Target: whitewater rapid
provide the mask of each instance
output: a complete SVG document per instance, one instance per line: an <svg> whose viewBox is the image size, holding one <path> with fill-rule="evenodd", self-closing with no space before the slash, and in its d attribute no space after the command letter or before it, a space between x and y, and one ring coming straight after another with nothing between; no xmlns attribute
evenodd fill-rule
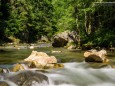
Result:
<svg viewBox="0 0 115 86"><path fill-rule="evenodd" d="M89 67L89 65L87 63L83 62L78 62L80 63L74 62L70 62L72 63L64 63L64 68L56 69L49 69L47 73L43 73L48 77L49 83L48 85L46 82L46 81L41 82L43 83L32 82L32 86L115 86L115 69L112 68L108 66L104 67L105 68L96 69ZM8 81L6 82L9 83L10 86L18 86ZM0 78L0 81L6 81L2 78Z"/></svg>
<svg viewBox="0 0 115 86"><path fill-rule="evenodd" d="M108 66L100 69L95 69L88 67L88 64L84 62L78 63L75 62L71 63L66 63L64 64L64 68L60 69L50 70L52 71L51 75L50 73L46 74L48 76L50 83L48 86L115 86L115 69L112 69L112 68Z"/></svg>

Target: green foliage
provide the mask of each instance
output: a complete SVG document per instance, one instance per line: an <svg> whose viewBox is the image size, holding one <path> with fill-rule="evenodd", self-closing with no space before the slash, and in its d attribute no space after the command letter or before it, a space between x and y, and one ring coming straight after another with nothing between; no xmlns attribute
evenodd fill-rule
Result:
<svg viewBox="0 0 115 86"><path fill-rule="evenodd" d="M21 39L22 42L34 42L38 40L38 38L39 38L43 35L45 35L52 36L55 32L52 22L52 15L53 7L51 3L51 0L17 0L9 2L5 5L10 9L10 12L8 11L5 12L9 12L9 15L8 19L4 21L6 22L5 30L5 33L9 36L13 36L17 38ZM8 15L8 14L4 14L7 15ZM7 9L6 7L5 9ZM10 5L7 5L8 4Z"/></svg>
<svg viewBox="0 0 115 86"><path fill-rule="evenodd" d="M36 42L40 37L45 35L46 36L51 37L56 33L62 32L66 30L73 30L77 32L78 33L76 38L80 41L76 42L80 45L89 45L106 47L115 46L115 40L114 42L115 36L114 37L115 29L115 23L114 25L115 19L115 11L114 9L115 7L112 3L111 5L106 3L107 4L100 3L109 1L111 0L92 0L93 1L85 0L86 1L82 0L0 0L0 34L2 35L0 38L0 40L4 40L7 37L12 36L21 40L21 42ZM95 3L97 2L101 2L99 3Z"/></svg>
<svg viewBox="0 0 115 86"><path fill-rule="evenodd" d="M54 9L53 16L54 22L55 20L55 25L58 29L59 32L66 31L64 30L72 29L74 22L75 24L74 20L75 20L72 16L73 11L74 11L72 6L70 4L69 6L69 2L68 4L69 0L55 0L52 2Z"/></svg>

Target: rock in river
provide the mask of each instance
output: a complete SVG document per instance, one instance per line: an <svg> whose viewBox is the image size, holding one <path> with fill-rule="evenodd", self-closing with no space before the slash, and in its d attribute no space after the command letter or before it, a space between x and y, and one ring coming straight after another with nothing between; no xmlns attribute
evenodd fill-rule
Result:
<svg viewBox="0 0 115 86"><path fill-rule="evenodd" d="M36 86L40 84L40 86L46 86L49 82L48 81L48 77L41 73L36 71L19 71L21 72L10 73L0 74L0 79L2 76L2 80L0 82L0 86Z"/></svg>
<svg viewBox="0 0 115 86"><path fill-rule="evenodd" d="M23 60L26 61L36 61L42 65L45 65L49 63L57 63L57 59L53 56L48 56L46 53L42 52L32 51L31 55L27 58Z"/></svg>
<svg viewBox="0 0 115 86"><path fill-rule="evenodd" d="M42 69L47 68L57 68L58 67L59 68L64 66L62 64L58 64L57 61L56 57L47 55L46 53L42 52L32 51L31 55L27 58L23 60L26 62L30 63L30 66L28 67L33 68L38 68Z"/></svg>
<svg viewBox="0 0 115 86"><path fill-rule="evenodd" d="M84 54L85 60L87 62L108 62L109 61L106 57L107 53L106 50L99 50L101 51L93 50L88 50L90 51L86 51Z"/></svg>

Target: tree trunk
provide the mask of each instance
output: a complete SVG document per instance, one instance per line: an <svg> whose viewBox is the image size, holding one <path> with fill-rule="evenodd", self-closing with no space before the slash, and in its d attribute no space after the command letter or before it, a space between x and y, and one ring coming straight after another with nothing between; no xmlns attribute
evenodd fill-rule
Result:
<svg viewBox="0 0 115 86"><path fill-rule="evenodd" d="M76 21L77 29L78 35L77 33L76 39L78 43L78 48L81 48L81 42L80 33L79 22L78 18L79 19L78 15L76 15Z"/></svg>

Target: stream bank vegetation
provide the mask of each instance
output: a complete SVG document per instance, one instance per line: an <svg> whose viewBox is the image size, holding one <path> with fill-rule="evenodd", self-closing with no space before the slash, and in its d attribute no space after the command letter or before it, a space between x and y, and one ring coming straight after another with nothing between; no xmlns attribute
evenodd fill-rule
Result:
<svg viewBox="0 0 115 86"><path fill-rule="evenodd" d="M102 47L107 48L115 47L115 23L114 25L115 19L115 12L114 7L115 9L115 3L111 0L91 0L93 1L85 0L86 1L80 0L31 0L14 0L16 1L8 0L0 0L0 44L3 44L9 42L28 43L36 43L41 37L46 36L50 42L51 41L52 41L53 36L61 32L63 32L67 30L72 31L76 31L76 34L74 42L77 46L83 49L89 49L93 47L96 48Z"/></svg>

